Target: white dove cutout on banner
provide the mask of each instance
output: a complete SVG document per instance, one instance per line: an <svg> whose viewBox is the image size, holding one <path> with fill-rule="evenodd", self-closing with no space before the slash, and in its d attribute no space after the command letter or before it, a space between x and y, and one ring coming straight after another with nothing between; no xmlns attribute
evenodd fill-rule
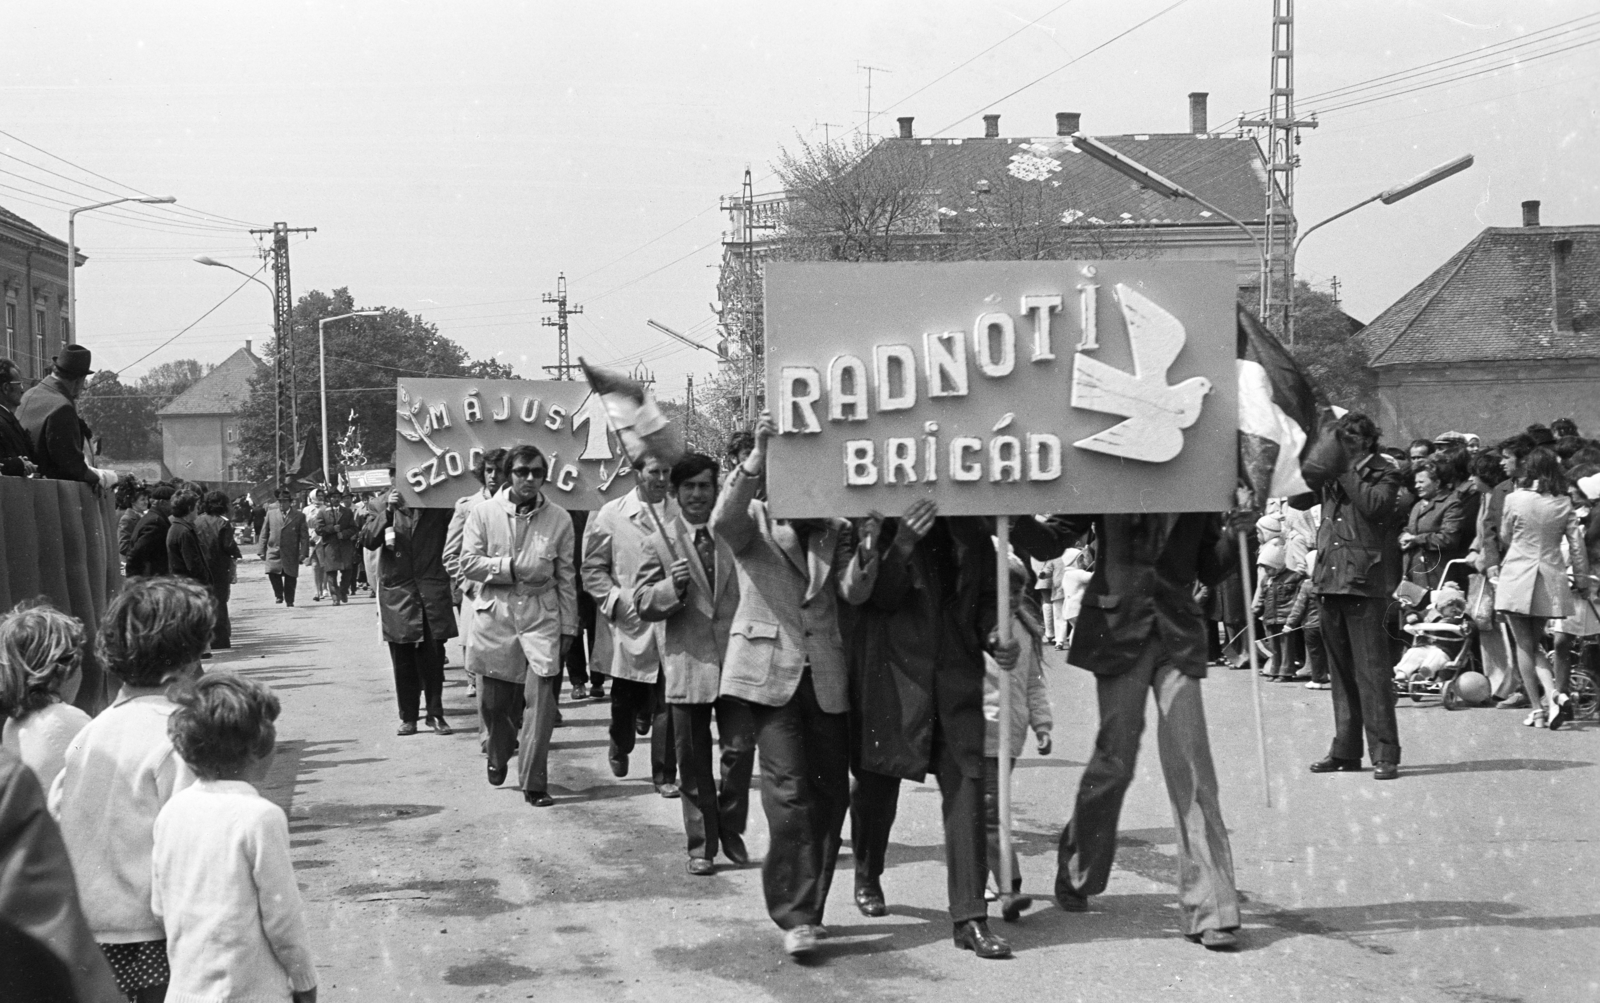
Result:
<svg viewBox="0 0 1600 1003"><path fill-rule="evenodd" d="M1073 444L1078 448L1157 464L1173 459L1183 450L1184 438L1182 430L1195 424L1212 383L1204 377L1194 377L1169 386L1166 373L1186 343L1186 330L1175 316L1129 286L1118 282L1113 291L1125 320L1133 358L1133 373L1125 372L1080 352L1075 355L1071 400L1072 407L1123 416L1128 419Z"/></svg>

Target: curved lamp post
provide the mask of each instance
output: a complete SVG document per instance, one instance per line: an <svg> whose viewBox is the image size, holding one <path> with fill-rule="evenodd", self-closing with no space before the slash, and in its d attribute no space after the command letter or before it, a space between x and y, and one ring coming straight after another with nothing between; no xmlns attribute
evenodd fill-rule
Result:
<svg viewBox="0 0 1600 1003"><path fill-rule="evenodd" d="M331 483L331 475L327 399L324 326L331 322L359 316L381 316L382 310L361 310L325 318L318 319L319 365L321 408L323 477L324 483Z"/></svg>
<svg viewBox="0 0 1600 1003"><path fill-rule="evenodd" d="M76 265L75 218L77 214L113 205L129 202L135 202L149 204L169 204L177 201L175 196L149 197L126 197L86 206L70 209L68 213L67 293L68 305L68 332L64 343L69 344L76 343L77 328L75 310L75 271Z"/></svg>
<svg viewBox="0 0 1600 1003"><path fill-rule="evenodd" d="M282 438L282 345L276 345L275 350L275 473L274 477L275 489L282 488L284 472ZM265 288L272 299L274 321L278 315L276 290L258 277L259 269L257 274L247 273L233 266L201 254L193 259L196 263L208 266L223 268L241 275Z"/></svg>

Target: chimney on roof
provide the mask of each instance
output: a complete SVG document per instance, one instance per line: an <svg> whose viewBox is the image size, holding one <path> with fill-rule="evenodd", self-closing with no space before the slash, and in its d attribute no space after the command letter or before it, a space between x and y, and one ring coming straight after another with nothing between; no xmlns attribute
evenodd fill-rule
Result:
<svg viewBox="0 0 1600 1003"><path fill-rule="evenodd" d="M904 139L910 139L914 138L913 129L913 124L914 118L910 115L897 118L899 129L899 138Z"/></svg>
<svg viewBox="0 0 1600 1003"><path fill-rule="evenodd" d="M252 345L252 340L247 339L245 343L245 348L248 354L253 354Z"/></svg>
<svg viewBox="0 0 1600 1003"><path fill-rule="evenodd" d="M986 114L983 117L985 132L984 130L984 138L995 138L999 137L999 126L1000 114Z"/></svg>
<svg viewBox="0 0 1600 1003"><path fill-rule="evenodd" d="M1081 114L1076 112L1056 112L1057 135L1062 136L1074 135L1080 131L1080 124Z"/></svg>
<svg viewBox="0 0 1600 1003"><path fill-rule="evenodd" d="M1208 112L1207 106L1208 92L1192 92L1188 95L1189 105L1190 134L1207 134Z"/></svg>
<svg viewBox="0 0 1600 1003"><path fill-rule="evenodd" d="M1528 200L1521 203L1522 213L1522 226L1527 227L1540 227L1540 200Z"/></svg>
<svg viewBox="0 0 1600 1003"><path fill-rule="evenodd" d="M1553 328L1556 333L1569 333L1573 332L1573 298L1569 262L1573 241L1567 237L1551 240L1551 279L1553 298Z"/></svg>

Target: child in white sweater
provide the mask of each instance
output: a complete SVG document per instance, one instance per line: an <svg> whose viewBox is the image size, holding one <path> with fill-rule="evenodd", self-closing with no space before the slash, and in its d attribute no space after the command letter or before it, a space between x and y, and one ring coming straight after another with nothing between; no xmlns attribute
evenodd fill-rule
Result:
<svg viewBox="0 0 1600 1003"><path fill-rule="evenodd" d="M279 702L267 687L229 673L214 673L173 694L178 707L168 720L173 745L200 780L172 797L155 820L152 907L164 922L172 978L166 1003L220 1003L231 1000L316 1002L317 982L290 853L287 817L278 806L260 796L250 782L263 779L272 758Z"/></svg>
<svg viewBox="0 0 1600 1003"><path fill-rule="evenodd" d="M54 608L46 599L22 602L0 619L0 745L12 750L33 770L43 790L48 791L64 765L66 751L74 737L91 721L89 715L72 704L80 683L84 630L81 621Z"/></svg>
<svg viewBox="0 0 1600 1003"><path fill-rule="evenodd" d="M163 1000L168 982L168 960L162 924L151 908L151 857L154 819L173 794L194 782L193 774L174 751L167 733L167 717L174 709L166 688L198 675L214 626L213 599L204 587L192 581L166 577L130 580L108 606L96 635L101 664L124 683L113 704L80 731L67 749L64 767L50 790L49 807L63 833L90 929L111 964L122 992L137 1003Z"/></svg>

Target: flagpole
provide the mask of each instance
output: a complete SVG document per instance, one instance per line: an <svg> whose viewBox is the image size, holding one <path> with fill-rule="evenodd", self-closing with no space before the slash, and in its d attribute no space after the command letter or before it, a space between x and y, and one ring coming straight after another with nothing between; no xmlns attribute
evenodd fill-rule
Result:
<svg viewBox="0 0 1600 1003"><path fill-rule="evenodd" d="M1254 600L1250 569L1248 537L1245 531L1241 530L1237 534L1240 568L1240 578L1246 613L1246 628L1253 707L1263 794L1266 807L1271 808L1272 802L1267 767L1267 756L1260 690L1259 654L1256 648L1256 639L1253 605Z"/></svg>
<svg viewBox="0 0 1600 1003"><path fill-rule="evenodd" d="M997 750L998 772L999 856L998 898L1003 903L1013 897L1011 801L1011 704L1012 690L1008 672L1002 668L998 677L999 697L998 746ZM1011 517L1002 515L996 518L997 629L1000 647L1008 647L1013 641L1009 560Z"/></svg>

